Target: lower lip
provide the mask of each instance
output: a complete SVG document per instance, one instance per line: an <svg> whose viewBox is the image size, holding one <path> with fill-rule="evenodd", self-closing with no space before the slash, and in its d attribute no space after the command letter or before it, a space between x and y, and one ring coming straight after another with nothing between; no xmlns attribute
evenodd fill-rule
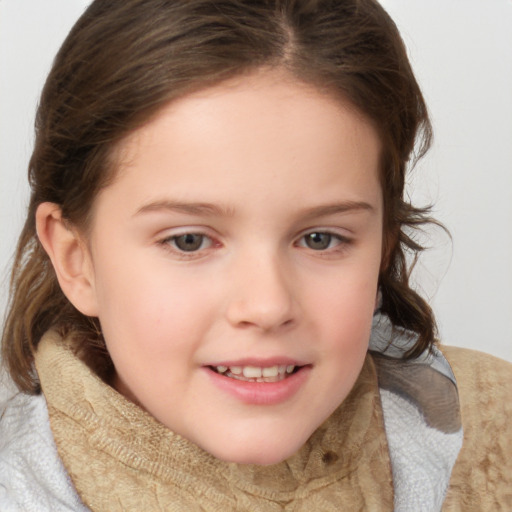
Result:
<svg viewBox="0 0 512 512"><path fill-rule="evenodd" d="M249 382L227 377L215 372L206 366L205 369L215 385L232 396L244 403L254 405L274 405L282 403L292 398L305 383L311 370L311 366L304 366L300 370L280 381L276 382Z"/></svg>

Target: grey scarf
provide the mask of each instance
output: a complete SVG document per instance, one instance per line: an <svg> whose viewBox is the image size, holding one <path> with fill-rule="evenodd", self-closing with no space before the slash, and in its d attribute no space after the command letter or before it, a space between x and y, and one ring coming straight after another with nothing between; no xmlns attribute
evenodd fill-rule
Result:
<svg viewBox="0 0 512 512"><path fill-rule="evenodd" d="M403 356L416 342L416 334L392 325L387 316L377 312L374 316L369 348L376 364L393 476L395 512L433 512L441 509L449 483L451 473L462 444L463 435L456 381L450 366L440 350L435 347L412 360L403 361Z"/></svg>

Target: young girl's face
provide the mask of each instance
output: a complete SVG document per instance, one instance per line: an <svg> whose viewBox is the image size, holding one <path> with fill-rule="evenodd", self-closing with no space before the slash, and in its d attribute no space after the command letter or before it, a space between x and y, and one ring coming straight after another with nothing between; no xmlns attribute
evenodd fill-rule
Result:
<svg viewBox="0 0 512 512"><path fill-rule="evenodd" d="M165 425L221 459L243 463L273 464L293 454L346 397L360 372L367 349L381 260L383 204L379 180L380 141L374 127L350 106L296 80L282 72L268 70L237 78L178 100L163 109L155 119L128 137L121 146L117 179L97 196L88 246L89 272L93 301L116 372L115 387Z"/></svg>

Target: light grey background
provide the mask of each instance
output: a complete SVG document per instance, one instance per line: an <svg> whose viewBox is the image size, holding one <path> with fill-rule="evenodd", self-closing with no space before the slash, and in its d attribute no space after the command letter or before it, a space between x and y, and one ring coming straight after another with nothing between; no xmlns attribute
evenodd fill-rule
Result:
<svg viewBox="0 0 512 512"><path fill-rule="evenodd" d="M442 340L449 344L479 349L512 360L512 0L382 0L402 32L414 67L430 108L435 130L435 145L427 158L417 166L410 178L410 194L418 204L435 203L435 216L446 224L453 236L453 244L440 232L431 233L430 241L436 248L427 253L414 275L418 285L431 301L437 316ZM4 310L7 293L7 273L27 202L26 169L32 146L32 123L38 95L55 53L73 23L89 2L84 0L0 0L0 310Z"/></svg>

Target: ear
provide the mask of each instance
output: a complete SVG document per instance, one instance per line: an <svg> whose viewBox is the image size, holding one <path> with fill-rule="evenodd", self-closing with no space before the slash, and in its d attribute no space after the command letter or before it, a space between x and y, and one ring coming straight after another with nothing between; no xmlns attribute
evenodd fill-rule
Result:
<svg viewBox="0 0 512 512"><path fill-rule="evenodd" d="M39 239L50 259L54 268L61 289L71 303L83 314L87 316L98 316L98 311L94 283L94 275L92 262L88 248L78 231L71 226L63 219L60 207L53 203L46 202L39 205L36 212L36 228Z"/></svg>

